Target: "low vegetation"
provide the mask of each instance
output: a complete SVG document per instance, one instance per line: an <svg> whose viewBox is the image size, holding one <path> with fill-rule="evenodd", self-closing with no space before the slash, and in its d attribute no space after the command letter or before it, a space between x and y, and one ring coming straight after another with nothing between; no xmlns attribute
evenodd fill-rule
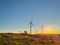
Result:
<svg viewBox="0 0 60 45"><path fill-rule="evenodd" d="M37 34L33 35L25 34L21 34L9 33L0 33L0 45L60 45L60 34L51 34L45 35Z"/></svg>

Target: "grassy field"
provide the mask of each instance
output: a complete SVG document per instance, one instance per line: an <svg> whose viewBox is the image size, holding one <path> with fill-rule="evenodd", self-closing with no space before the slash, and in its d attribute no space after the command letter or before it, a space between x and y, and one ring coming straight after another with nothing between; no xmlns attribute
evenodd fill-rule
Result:
<svg viewBox="0 0 60 45"><path fill-rule="evenodd" d="M39 34L33 34L35 35L31 34L33 35L27 34L23 34L25 33L20 34L14 33L0 33L0 45L60 45L60 34L41 34L43 35Z"/></svg>

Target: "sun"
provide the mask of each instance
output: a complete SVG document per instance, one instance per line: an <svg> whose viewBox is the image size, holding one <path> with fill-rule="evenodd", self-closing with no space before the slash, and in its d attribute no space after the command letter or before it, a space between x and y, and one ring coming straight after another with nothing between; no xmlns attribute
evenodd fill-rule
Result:
<svg viewBox="0 0 60 45"><path fill-rule="evenodd" d="M54 33L53 28L50 26L46 26L42 29L44 30L43 33L46 34L50 34Z"/></svg>
<svg viewBox="0 0 60 45"><path fill-rule="evenodd" d="M53 26L49 25L45 26L44 25L43 31L44 29L43 33L46 34L57 34L58 33L57 29Z"/></svg>
<svg viewBox="0 0 60 45"><path fill-rule="evenodd" d="M34 34L42 34L40 33L45 34L60 34L60 30L59 32L60 28L58 28L52 25L46 25L44 26L43 27L43 33L41 27L38 28L37 31L33 32L35 31L31 32Z"/></svg>

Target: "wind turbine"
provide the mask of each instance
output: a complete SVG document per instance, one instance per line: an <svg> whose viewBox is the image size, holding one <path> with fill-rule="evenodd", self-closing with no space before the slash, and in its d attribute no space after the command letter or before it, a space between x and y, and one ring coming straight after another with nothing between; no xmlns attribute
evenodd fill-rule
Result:
<svg viewBox="0 0 60 45"><path fill-rule="evenodd" d="M30 27L30 34L32 34L32 27L36 28L35 27L35 25L33 23L33 17L29 23ZM36 29L35 28L35 33L38 33L36 31L38 30Z"/></svg>
<svg viewBox="0 0 60 45"><path fill-rule="evenodd" d="M32 34L32 27L33 23L32 25L32 18L29 24L30 24L30 34Z"/></svg>

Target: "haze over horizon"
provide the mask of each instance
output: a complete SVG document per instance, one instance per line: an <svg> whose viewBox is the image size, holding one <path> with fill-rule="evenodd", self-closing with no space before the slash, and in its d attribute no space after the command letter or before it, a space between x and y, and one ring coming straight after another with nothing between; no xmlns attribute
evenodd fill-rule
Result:
<svg viewBox="0 0 60 45"><path fill-rule="evenodd" d="M0 32L17 32L21 31L24 32L22 31L27 30L29 33L29 23L31 20L33 16L33 21L32 21L34 25L33 28L33 32L34 34L36 29L37 29L37 33L40 33L41 31L41 27L43 23L44 28L42 29L44 29L44 33L47 34L60 34L60 0L0 0Z"/></svg>

